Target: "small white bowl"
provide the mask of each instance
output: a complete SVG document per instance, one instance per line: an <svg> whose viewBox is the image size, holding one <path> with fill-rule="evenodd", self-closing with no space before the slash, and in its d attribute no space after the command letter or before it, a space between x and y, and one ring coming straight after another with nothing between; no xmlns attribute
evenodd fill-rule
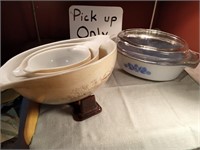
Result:
<svg viewBox="0 0 200 150"><path fill-rule="evenodd" d="M88 47L91 53L91 55L92 59L87 62L83 63L85 64L80 64L80 66L88 64L97 60L98 60L99 56L99 47L103 41L107 40L109 37L110 36L106 36L100 35L102 36L98 36L87 38L89 40L81 39L76 39L68 40L71 42L64 44L63 45L62 42L54 42L57 43L61 43L61 44L52 44L52 46L47 46L43 48L38 47L39 50L32 53L25 58L15 70L13 70L13 74L17 77L25 77L40 76L47 75L53 73L57 72L55 71L60 71L68 69L71 69L69 68L61 67L53 68L55 69L45 68L39 69L34 71L29 68L27 69L26 67L28 64L29 59L31 59L34 55L48 51L52 49L57 48L73 46L77 45L82 46ZM37 68L41 68L39 67L37 65ZM74 67L79 67L78 65ZM40 62L42 61L44 60L40 60ZM78 43L75 42L77 41ZM36 60L35 62L37 62ZM25 67L26 69L24 69Z"/></svg>
<svg viewBox="0 0 200 150"><path fill-rule="evenodd" d="M67 69L77 66L78 66L87 62L91 59L91 54L89 48L84 46L76 46L74 47L69 47L63 48L53 49L36 54L30 58L27 62L27 67L24 68L24 71L29 72L48 72L60 70Z"/></svg>
<svg viewBox="0 0 200 150"><path fill-rule="evenodd" d="M61 44L58 46L54 46L42 49L31 54L26 57L21 63L13 72L15 76L20 77L29 77L40 76L49 75L53 73L65 71L66 69L70 71L70 69L72 69L75 67L80 67L84 65L86 65L98 60L99 58L99 47L104 40L108 39L108 36L99 36L95 38L84 42L76 43ZM31 58L37 54L43 53L43 52L45 53L49 51L51 51L51 49L55 49L67 47L69 46L79 46L88 47L91 54L90 60L87 61L79 65L77 65L73 67L68 68L62 67L50 69L46 69L31 71L26 68L27 65L28 67L28 63ZM36 63L37 63L37 59L36 61L32 61Z"/></svg>

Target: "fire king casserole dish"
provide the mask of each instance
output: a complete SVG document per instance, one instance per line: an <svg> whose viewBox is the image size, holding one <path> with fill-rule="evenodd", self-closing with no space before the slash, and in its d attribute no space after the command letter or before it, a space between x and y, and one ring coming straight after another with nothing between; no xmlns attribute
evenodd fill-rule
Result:
<svg viewBox="0 0 200 150"><path fill-rule="evenodd" d="M188 45L184 40L177 36L172 34L161 31L149 29L140 29L129 29L121 31L118 35L118 42L117 46L118 50L118 62L121 68L125 71L133 75L138 77L155 81L166 81L175 79L184 69L186 67L196 67L199 61L199 56L193 51L189 50Z"/></svg>
<svg viewBox="0 0 200 150"><path fill-rule="evenodd" d="M0 75L1 73L0 82L0 87L1 91L8 89L13 89L23 96L31 100L39 103L52 104L57 104L68 103L76 101L86 97L93 93L99 86L106 82L109 77L113 71L116 60L117 53L116 48L116 43L110 39L106 38L102 43L100 47L100 51L101 55L100 59L87 65L80 67L72 69L69 71L56 72L49 75L33 77L29 78L25 77L17 77L12 74L12 71L20 64L23 59L32 53L42 48L50 46L56 44L54 43L48 44L34 48L19 54L14 57L4 64L0 69ZM82 40L88 40L86 38ZM70 43L70 40L66 41Z"/></svg>

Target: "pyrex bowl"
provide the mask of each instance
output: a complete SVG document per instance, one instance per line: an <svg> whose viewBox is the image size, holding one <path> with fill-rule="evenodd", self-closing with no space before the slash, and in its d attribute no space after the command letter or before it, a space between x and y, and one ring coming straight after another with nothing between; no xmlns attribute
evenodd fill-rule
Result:
<svg viewBox="0 0 200 150"><path fill-rule="evenodd" d="M0 83L1 91L11 88L15 90L20 94L25 97L29 99L39 103L54 104L59 104L73 102L81 99L93 93L95 89L96 89L102 84L107 81L107 80L111 74L115 64L117 54L116 47L116 43L110 39L108 39L101 44L100 49L101 56L99 60L84 66L74 69L70 71L64 71L56 73L50 75L35 77L28 78L24 77L15 77L12 73L13 69L16 68L23 59L30 54L34 52L37 48L32 49L19 54L10 60L0 68L0 73L4 75L4 76L0 78ZM45 45L42 47L46 47Z"/></svg>
<svg viewBox="0 0 200 150"><path fill-rule="evenodd" d="M87 62L91 59L91 53L89 49L89 48L83 46L77 45L79 46L67 47L61 48L51 49L47 51L43 51L35 54L36 53L32 53L30 58L26 61L24 62L26 65L26 67L17 67L13 72L15 76L26 76L27 73L44 72L51 72L77 67L75 66L79 66ZM23 65L19 65L21 66L25 66L24 63Z"/></svg>
<svg viewBox="0 0 200 150"><path fill-rule="evenodd" d="M27 63L27 67L23 69L25 69L28 72L38 71L47 70L53 70L58 68L58 69L62 67L66 68L70 68L81 64L86 62L91 59L91 54L89 48L81 46L73 47L71 47L55 49L50 49L52 50L42 52L31 57Z"/></svg>
<svg viewBox="0 0 200 150"><path fill-rule="evenodd" d="M118 35L118 45L117 43L118 51L118 62L121 68L127 72L138 77L151 80L158 81L163 81L172 80L176 78L183 70L186 66L189 67L194 67L198 64L199 60L199 56L193 51L189 50L187 42L175 35L161 31L149 29L139 29L129 29L121 31Z"/></svg>
<svg viewBox="0 0 200 150"><path fill-rule="evenodd" d="M41 76L45 75L64 70L69 70L70 68L79 67L88 64L97 60L98 60L99 56L99 47L103 41L109 38L109 36L107 36L99 35L99 36L87 38L87 41L85 38L81 39L73 39L69 41L66 43L60 42L60 44L56 44L59 42L53 43L51 43L51 46L43 46L38 47L38 50L32 53L23 59L19 65L13 70L13 74L16 76L21 77ZM82 50L82 53L87 50L90 54L89 59L84 60L80 60L80 62L72 65L67 65L62 59L62 64L58 62L60 62L60 57L65 59L65 58L70 56L63 56L66 55L71 55L66 53L71 49L73 48L72 52L74 52L74 50L79 50L80 53ZM52 60L58 60L54 62L56 63L50 63L51 66L47 65L46 66L47 62L51 61ZM74 55L72 58L76 59L81 57L79 56L81 55ZM50 54L48 58L46 54ZM56 65L56 67L54 66L51 65ZM51 54L54 53L53 55Z"/></svg>
<svg viewBox="0 0 200 150"><path fill-rule="evenodd" d="M56 73L64 71L71 71L71 69L72 69L84 66L85 65L87 65L96 61L99 59L99 43L97 46L96 45L94 49L94 47L91 49L89 49L91 54L91 59L84 63L83 63L80 65L70 68L66 69L62 67L59 69L47 71L44 71L30 72L25 75L27 77L33 77L42 76L54 74L56 71ZM69 45L67 44L61 44L58 46L53 46L53 47L60 48L66 45ZM71 45L81 45L78 43L74 43ZM91 47L91 43L94 45L96 44L92 42L91 41L90 45ZM89 44L87 43L81 43L84 44ZM49 49L49 48L51 49L52 47L47 48Z"/></svg>

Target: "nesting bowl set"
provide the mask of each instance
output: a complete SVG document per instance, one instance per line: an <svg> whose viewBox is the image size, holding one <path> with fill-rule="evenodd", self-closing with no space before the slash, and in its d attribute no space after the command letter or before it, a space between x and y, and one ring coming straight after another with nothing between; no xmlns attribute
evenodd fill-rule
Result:
<svg viewBox="0 0 200 150"><path fill-rule="evenodd" d="M117 56L116 43L108 36L101 35L87 38L66 40L47 44L33 48L19 54L12 58L8 61L0 68L0 72L2 76L0 78L0 88L2 92L8 89L13 89L23 96L29 99L39 103L52 104L57 104L68 103L76 101L86 97L90 95L102 84L107 80L113 71Z"/></svg>
<svg viewBox="0 0 200 150"><path fill-rule="evenodd" d="M49 72L49 73L61 70L64 70L72 68L83 65L88 62L91 58L91 54L88 48L83 46L75 46L71 47L67 47L52 49L45 51L33 53L25 58L21 63L13 72L15 76L26 76L31 75L35 76L40 75L36 73L44 73Z"/></svg>

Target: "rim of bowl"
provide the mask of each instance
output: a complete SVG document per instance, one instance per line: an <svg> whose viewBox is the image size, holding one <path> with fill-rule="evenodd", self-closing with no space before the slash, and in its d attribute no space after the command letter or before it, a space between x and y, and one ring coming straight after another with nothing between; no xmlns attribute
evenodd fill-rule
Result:
<svg viewBox="0 0 200 150"><path fill-rule="evenodd" d="M23 70L30 73L35 72L50 71L56 70L59 69L72 68L70 67L76 66L83 63L87 63L87 62L92 59L90 59L92 54L91 53L90 49L85 46L81 45L77 45L73 46L67 47L62 47L50 49L46 51L42 51L42 52L38 54L38 53L34 55L30 58L27 61L27 65ZM86 57L83 59L78 61L78 62L68 65L61 66L49 68L45 68L30 70L29 69L27 70L28 67L27 67L31 60L38 55L42 53L45 53L50 51L54 51L58 49L73 48L78 47L80 47L78 46L87 48L87 57Z"/></svg>

